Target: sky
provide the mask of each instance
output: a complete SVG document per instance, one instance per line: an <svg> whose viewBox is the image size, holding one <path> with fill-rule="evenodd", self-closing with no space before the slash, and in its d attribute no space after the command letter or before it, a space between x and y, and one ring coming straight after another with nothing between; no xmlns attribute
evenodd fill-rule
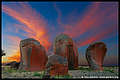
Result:
<svg viewBox="0 0 120 80"><path fill-rule="evenodd" d="M85 55L86 50L89 45L90 44L97 41L101 41L105 43L108 49L104 60L104 64L107 65L117 65L118 63L118 2L2 2L2 50L5 50L6 54L6 56L2 57L2 62L7 62L15 60L18 61L20 60L20 53L19 46L20 40L22 40L28 38L33 38L37 40L45 47L46 51L52 51L53 43L56 36L62 33L66 34L72 38L76 44L78 48L79 54L79 64L83 65L87 64L86 60Z"/></svg>

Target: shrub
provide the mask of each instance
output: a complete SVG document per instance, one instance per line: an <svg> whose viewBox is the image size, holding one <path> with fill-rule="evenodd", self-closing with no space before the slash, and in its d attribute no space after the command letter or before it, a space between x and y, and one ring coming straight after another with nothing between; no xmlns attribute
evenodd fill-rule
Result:
<svg viewBox="0 0 120 80"><path fill-rule="evenodd" d="M72 78L72 76L68 74L69 75L57 75L53 77L58 79L59 78L69 79L67 78Z"/></svg>
<svg viewBox="0 0 120 80"><path fill-rule="evenodd" d="M41 76L41 74L37 72L34 72L33 76Z"/></svg>
<svg viewBox="0 0 120 80"><path fill-rule="evenodd" d="M17 72L16 70L12 69L9 69L6 71L10 73Z"/></svg>
<svg viewBox="0 0 120 80"><path fill-rule="evenodd" d="M41 79L43 76L44 75L37 72L34 72L33 76L39 76Z"/></svg>

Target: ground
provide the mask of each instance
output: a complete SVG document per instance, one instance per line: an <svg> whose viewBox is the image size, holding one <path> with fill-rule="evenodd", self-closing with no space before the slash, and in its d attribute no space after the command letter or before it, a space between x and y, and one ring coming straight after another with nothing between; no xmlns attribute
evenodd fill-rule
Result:
<svg viewBox="0 0 120 80"><path fill-rule="evenodd" d="M87 66L79 66L79 68L75 70L70 70L68 71L68 75L63 76L57 75L59 76L50 77L53 78L82 78L89 77L87 78L92 77L94 77L92 78L97 77L114 77L114 78L118 77L118 67L104 67L104 70L102 71L93 71ZM42 78L44 74L44 71L39 72L35 72L23 71L11 69L9 66L2 66L2 76L3 80L5 78L35 78L33 79L38 78Z"/></svg>
<svg viewBox="0 0 120 80"><path fill-rule="evenodd" d="M84 68L82 65L81 68L80 66L78 70L69 70L69 74L72 75L72 78L87 78L85 77L92 78L97 78L104 77L102 78L106 77L110 77L114 78L118 77L118 67L102 67L105 69L102 71L95 71L91 70L88 66L84 66Z"/></svg>

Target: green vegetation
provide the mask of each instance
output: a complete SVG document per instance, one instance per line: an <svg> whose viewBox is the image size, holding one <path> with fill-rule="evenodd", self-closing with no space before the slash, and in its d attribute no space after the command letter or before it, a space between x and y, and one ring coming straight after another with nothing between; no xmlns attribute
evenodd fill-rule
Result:
<svg viewBox="0 0 120 80"><path fill-rule="evenodd" d="M70 70L74 70L74 67L70 66L69 69Z"/></svg>
<svg viewBox="0 0 120 80"><path fill-rule="evenodd" d="M11 68L8 66L2 66L2 77L5 78L14 77L12 78L16 77L17 79L17 77L24 78L43 78L44 74L44 71L38 71L34 72L22 70L18 70ZM69 71L68 75L60 75L52 76L49 78L62 79L69 79L75 76L79 76L80 73L80 75L84 75L84 74L93 72L94 73L93 69L92 71L87 65L87 67L85 66L82 66L78 67L79 68L73 70L69 70ZM117 72L118 68L119 67L103 67L103 69L104 69L102 73L106 75L106 74L110 75L107 73L104 72L109 72L113 75L118 75L118 70Z"/></svg>
<svg viewBox="0 0 120 80"><path fill-rule="evenodd" d="M58 78L62 79L61 78L67 79L72 78L72 76L68 74L69 75L57 75L52 78L54 78L58 79Z"/></svg>
<svg viewBox="0 0 120 80"><path fill-rule="evenodd" d="M117 68L115 67L103 67L104 70L102 71L107 71L113 73L114 73L114 68ZM94 71L92 69L88 67L82 67L81 65L78 69L78 70L89 71Z"/></svg>
<svg viewBox="0 0 120 80"><path fill-rule="evenodd" d="M113 69L105 68L104 67L104 71L108 71L109 72L114 73L114 70Z"/></svg>
<svg viewBox="0 0 120 80"><path fill-rule="evenodd" d="M79 67L78 70L82 70L89 71L93 71L89 68L83 67Z"/></svg>
<svg viewBox="0 0 120 80"><path fill-rule="evenodd" d="M7 72L6 71L10 73L15 72L16 72L16 70L12 68L11 68L8 66L4 67L2 68L4 68L3 72Z"/></svg>
<svg viewBox="0 0 120 80"><path fill-rule="evenodd" d="M22 72L29 72L25 70L16 70L16 71L21 73Z"/></svg>
<svg viewBox="0 0 120 80"><path fill-rule="evenodd" d="M8 73L20 72L20 73L23 72L28 72L24 70L17 70L8 66L5 66L3 72L10 72Z"/></svg>
<svg viewBox="0 0 120 80"><path fill-rule="evenodd" d="M41 76L41 74L37 72L34 72L33 76Z"/></svg>
<svg viewBox="0 0 120 80"><path fill-rule="evenodd" d="M44 74L44 71L40 71L42 72L35 72L34 71L33 76L39 76L37 77L43 78Z"/></svg>
<svg viewBox="0 0 120 80"><path fill-rule="evenodd" d="M59 79L64 78L65 79L72 78L72 76L68 74L69 75L59 75L49 77L52 78L58 79L61 78ZM37 76L41 78L43 78L44 74L44 72L38 73L40 72L35 72L34 71L33 76Z"/></svg>
<svg viewBox="0 0 120 80"><path fill-rule="evenodd" d="M9 69L8 72L11 73L15 72L17 71L13 69Z"/></svg>

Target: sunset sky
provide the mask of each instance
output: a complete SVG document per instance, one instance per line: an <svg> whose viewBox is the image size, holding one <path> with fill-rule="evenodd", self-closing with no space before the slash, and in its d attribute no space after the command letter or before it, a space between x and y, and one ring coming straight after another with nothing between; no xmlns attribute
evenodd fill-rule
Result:
<svg viewBox="0 0 120 80"><path fill-rule="evenodd" d="M107 52L105 59L104 64L110 65L114 64L116 65L118 61L118 2L2 2L2 49L6 51L6 56L2 57L2 62L8 62L14 60L19 61L20 58L19 47L20 40L28 38L33 38L37 40L45 47L47 51L52 51L53 42L56 36L61 33L64 33L70 36L75 42L78 48L79 54L79 63L82 64L88 64L86 63L85 54L86 48L88 47L90 43L98 41L103 41L107 46L108 51Z"/></svg>

